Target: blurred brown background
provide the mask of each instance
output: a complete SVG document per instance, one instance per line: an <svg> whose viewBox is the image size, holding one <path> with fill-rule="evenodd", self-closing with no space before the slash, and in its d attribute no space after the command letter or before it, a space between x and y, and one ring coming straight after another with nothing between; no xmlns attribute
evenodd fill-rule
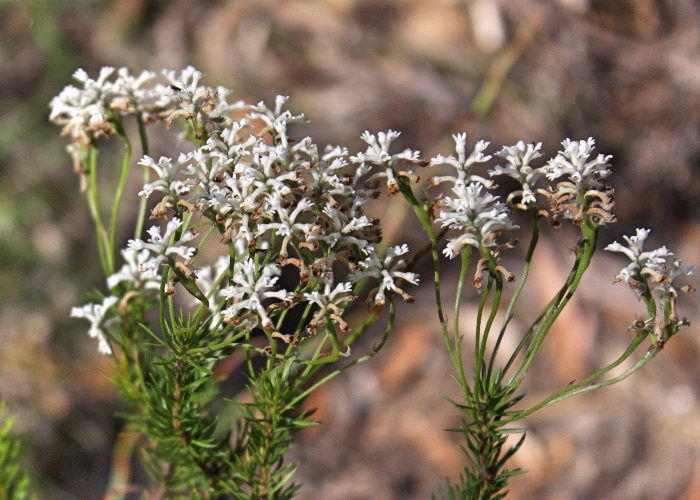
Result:
<svg viewBox="0 0 700 500"><path fill-rule="evenodd" d="M114 414L121 407L106 379L110 368L86 334L86 324L68 319L70 307L87 302L90 290L103 289L88 212L58 129L47 123L48 101L70 82L72 72L81 66L94 76L102 65L129 66L133 71L179 69L191 63L206 74L208 85L226 85L248 102L272 101L277 93L289 95L292 111L304 111L312 123L295 132L359 151L362 131L401 130L399 146L419 149L427 159L453 149L452 133L467 131L472 145L478 138L492 141L491 152L505 144L542 141L547 158L556 154L561 139L597 138L597 151L613 155L618 222L602 231L601 248L642 226L653 230L649 249L665 244L686 263L700 263L700 3L690 0L313 0L279 1L49 0L0 3L0 393L17 416L16 430L27 443L26 462L44 499L99 499L106 492L113 441L122 423ZM427 262L417 304L401 306L398 328L380 356L326 385L309 400L323 426L303 432L291 458L303 460L297 478L304 483L302 499L428 499L447 474L455 480L464 463L455 437L440 430L459 425L459 416L439 394L457 395L434 314ZM525 420L529 436L513 464L531 471L513 480L511 499L700 499L699 316L697 296L682 297L679 310L693 321L653 362L624 383L551 407ZM524 386L531 404L618 356L631 336L626 328L643 310L625 285L612 286L612 277L626 264L624 256L600 252L567 314L556 324ZM576 235L568 229L546 231L506 349L566 276ZM388 223L387 238L397 242L399 231L410 231L413 248L420 246L422 233L400 205L383 198L373 209ZM101 157L117 166L119 150L114 140ZM448 264L444 270L448 298L458 268ZM463 306L464 325L475 310L474 293ZM372 348L378 330L353 351ZM506 264L517 275L519 249ZM171 154L156 142L151 155Z"/></svg>

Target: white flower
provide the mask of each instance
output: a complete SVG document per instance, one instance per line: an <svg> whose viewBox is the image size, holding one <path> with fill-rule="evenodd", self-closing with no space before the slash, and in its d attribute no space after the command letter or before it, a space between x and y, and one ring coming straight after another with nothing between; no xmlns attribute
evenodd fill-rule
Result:
<svg viewBox="0 0 700 500"><path fill-rule="evenodd" d="M315 291L308 293L304 293L304 298L310 302L317 305L324 310L342 294L344 294L352 292L352 283L340 283L333 289L331 289L331 284L326 282L324 292Z"/></svg>
<svg viewBox="0 0 700 500"><path fill-rule="evenodd" d="M431 160L430 166L445 164L452 165L457 171L457 177L451 176L437 176L430 179L429 182L432 186L447 181L454 183L460 181L464 184L478 182L489 188L494 186L494 182L477 175L471 175L471 169L474 164L486 162L492 159L490 155L487 156L482 153L490 143L482 140L477 142L474 149L467 158L466 153L466 133L452 135L456 143L455 151L457 152L457 158L451 155L447 157L439 155Z"/></svg>
<svg viewBox="0 0 700 500"><path fill-rule="evenodd" d="M291 212L287 209L283 207L279 198L270 198L268 201L271 209L269 214L272 218L276 218L280 221L263 224L259 224L256 235L260 235L271 229L276 230L276 234L283 237L280 253L281 256L287 256L287 247L292 237L300 233L308 234L312 226L310 223L297 222L297 219L302 217L304 212L312 206L312 202L307 199L301 199Z"/></svg>
<svg viewBox="0 0 700 500"><path fill-rule="evenodd" d="M387 250L387 256L381 260L373 250L368 257L358 263L359 269L348 277L349 280L356 282L364 278L373 277L380 281L379 286L370 293L369 300L372 300L375 306L384 306L387 292L395 292L400 294L407 301L414 300L400 288L396 285L396 281L401 279L415 285L418 284L419 278L416 273L400 271L405 267L405 261L400 259L392 264L392 262L395 258L408 252L408 246L404 244L399 246L391 247Z"/></svg>
<svg viewBox="0 0 700 500"><path fill-rule="evenodd" d="M688 285L678 287L675 284L675 280L679 278L694 275L694 266L682 266L680 261L674 259L671 265L665 266L664 265L663 274L664 279L660 280L654 287L654 289L661 292L662 297L671 297L675 298L678 294L679 289L686 292L691 292L695 289Z"/></svg>
<svg viewBox="0 0 700 500"><path fill-rule="evenodd" d="M605 156L601 154L591 161L587 161L595 147L595 141L592 137L587 140L573 141L567 138L561 143L564 148L555 158L548 163L547 176L548 180L554 180L566 174L574 184L588 187L598 187L597 181L610 176L609 163L611 155Z"/></svg>
<svg viewBox="0 0 700 500"><path fill-rule="evenodd" d="M536 201L532 188L537 180L547 172L547 167L542 167L534 169L529 165L531 161L542 156L540 150L542 143L532 144L526 144L520 140L515 146L505 147L495 154L503 158L507 161L505 167L499 165L488 172L490 176L499 175L507 175L517 180L522 186L522 190L514 191L508 197L506 202L510 203L514 197L522 197L522 204L527 204Z"/></svg>
<svg viewBox="0 0 700 500"><path fill-rule="evenodd" d="M609 161L613 156L598 155L593 161L588 160L594 148L595 141L592 137L585 141L572 141L568 138L561 143L565 147L554 159L550 160L544 170L548 179L553 180L566 175L566 180L557 183L555 188L549 188L549 192L539 191L547 196L553 219L562 216L573 221L576 225L583 225L585 220L597 226L615 222L616 219L612 212L615 204L612 195L614 190L600 181L610 176Z"/></svg>
<svg viewBox="0 0 700 500"><path fill-rule="evenodd" d="M227 102L227 98L232 92L231 90L222 86L217 86L216 93L216 99L214 107L207 113L210 117L227 117L233 111L249 108L250 107L241 100L231 103ZM228 123L232 122L229 118Z"/></svg>
<svg viewBox="0 0 700 500"><path fill-rule="evenodd" d="M155 105L172 111L165 120L166 128L170 127L175 118L182 117L186 120L198 120L202 125L206 133L212 133L218 131L225 126L230 126L232 121L228 115L232 110L242 109L248 107L241 101L234 103L228 103L226 99L232 92L222 86L215 89L206 86L200 85L200 81L205 75L192 66L188 66L178 74L173 71L164 70L163 75L171 84L167 86L157 85L155 91L159 93L160 97Z"/></svg>
<svg viewBox="0 0 700 500"><path fill-rule="evenodd" d="M164 261L175 256L179 256L186 260L190 260L196 252L195 248L185 246L185 244L194 238L194 234L189 231L183 233L180 238L171 245L170 242L171 238L182 225L182 221L178 218L174 218L167 224L165 233L161 236L161 228L157 226L152 227L147 231L151 237L147 243L140 239L128 241L128 249L137 250L148 249L153 255L153 257L141 265L141 270L146 277L152 277L157 275L160 264Z"/></svg>
<svg viewBox="0 0 700 500"><path fill-rule="evenodd" d="M210 183L222 178L224 174L230 172L233 159L229 158L224 154L212 147L214 140L210 139L208 145L194 151L189 155L189 159L193 160L193 163L188 165L182 172L198 180L203 187Z"/></svg>
<svg viewBox="0 0 700 500"><path fill-rule="evenodd" d="M178 196L189 193L191 186L183 181L177 181L173 178L182 169L184 164L191 158L191 154L187 154L181 153L177 161L173 162L172 158L161 157L157 163L149 156L144 156L138 164L143 166L147 166L156 172L160 179L152 183L145 184L143 190L139 192L139 196L143 196L147 198L156 190L161 191L167 194Z"/></svg>
<svg viewBox="0 0 700 500"><path fill-rule="evenodd" d="M126 95L106 79L114 72L114 67L103 67L97 80L90 79L84 70L78 69L72 76L83 85L82 90L71 85L64 88L62 92L51 100L50 105L51 110L49 120L64 126L62 134L70 134L74 141L80 141L86 144L90 144L90 138L94 135L112 133L112 128L107 119L107 115L112 97Z"/></svg>
<svg viewBox="0 0 700 500"><path fill-rule="evenodd" d="M487 247L496 245L496 237L501 231L519 228L511 222L508 209L504 203L497 201L498 197L494 196L487 192L481 195L483 185L475 183L465 186L457 182L453 188L456 198L446 197L444 201L444 206L435 222L453 229L458 229L466 231L456 239L449 242L444 252L446 256L455 257L465 245L471 245L477 248L482 244Z"/></svg>
<svg viewBox="0 0 700 500"><path fill-rule="evenodd" d="M207 142L203 149L213 152L217 151L223 154L235 164L243 157L250 154L252 146L263 140L258 138L251 134L247 138L242 136L241 131L246 128L250 127L249 120L245 118L240 120L232 122L230 126L224 128L220 134L212 135Z"/></svg>
<svg viewBox="0 0 700 500"><path fill-rule="evenodd" d="M119 88L131 95L142 96L138 91L143 91L142 85L156 77L156 72L143 70L138 77L132 76L127 68L123 67L118 70L118 77L115 83Z"/></svg>
<svg viewBox="0 0 700 500"><path fill-rule="evenodd" d="M98 338L99 344L98 348L100 353L107 355L111 354L112 351L104 333L103 328L107 328L111 324L112 320L105 321L105 316L109 309L118 301L117 297L109 296L103 300L102 304L87 304L81 307L73 307L69 316L77 318L84 318L91 322L91 326L88 333L92 338Z"/></svg>
<svg viewBox="0 0 700 500"><path fill-rule="evenodd" d="M132 248L122 249L121 253L125 263L118 272L112 275L107 278L107 285L110 289L125 281L133 284L134 288L138 289L142 288L147 289L158 289L160 285L160 276L156 274L147 276L141 272L142 268L146 265L150 258L150 253L147 249L137 250Z"/></svg>
<svg viewBox="0 0 700 500"><path fill-rule="evenodd" d="M400 190L396 178L395 166L399 160L406 160L414 162L419 160L419 152L407 149L398 154L390 155L389 150L390 146L393 141L400 136L400 132L390 130L387 132L379 132L378 137L368 131L364 132L361 137L369 146L365 153L360 153L356 156L351 157L351 160L356 163L362 163L362 166L369 165L376 165L384 168L384 171L379 172L371 176L366 182L371 183L380 178L386 178L389 191L390 194L396 194Z"/></svg>
<svg viewBox="0 0 700 500"><path fill-rule="evenodd" d="M632 262L615 277L615 282L624 280L630 284L639 297L646 291L646 286L640 286L640 281L661 293L661 298L664 302L662 307L668 320L673 323L678 323L676 312L676 299L680 290L689 293L694 291L693 287L689 285L679 286L675 284L676 279L694 275L694 266L682 266L680 261L676 260L673 254L664 247L648 252L643 252L643 244L649 234L649 230L637 229L636 236L624 237L628 244L627 248L616 242L607 246L606 250L624 253Z"/></svg>
<svg viewBox="0 0 700 500"><path fill-rule="evenodd" d="M285 290L273 290L281 272L280 266L273 264L268 264L257 277L255 261L248 256L234 265L234 273L231 279L232 284L221 292L222 296L234 301L233 305L223 310L222 315L227 321L231 321L242 311L248 311L256 313L260 319L263 326L267 331L275 328L262 303L266 299L272 298L284 301L290 301L293 295Z"/></svg>
<svg viewBox="0 0 700 500"><path fill-rule="evenodd" d="M118 70L118 77L113 86L126 96L124 104L120 106L123 113L138 111L142 113L146 111L144 108L143 103L154 99L158 97L158 93L151 88L143 88L143 85L156 77L155 73L151 71L142 71L138 77L131 75L128 69L123 67Z"/></svg>
<svg viewBox="0 0 700 500"><path fill-rule="evenodd" d="M605 250L624 253L632 262L627 266L615 277L615 281L624 281L629 282L630 278L639 280L641 276L655 275L663 274L662 269L666 262L667 258L672 258L673 254L667 250L665 246L650 252L644 252L643 247L644 243L650 232L648 229L636 229L636 236L629 237L623 236L629 245L626 247L616 242L607 246Z"/></svg>
<svg viewBox="0 0 700 500"><path fill-rule="evenodd" d="M304 294L304 298L313 304L317 305L319 309L315 314L307 329L311 334L316 333L317 327L324 324L327 316L338 324L343 332L347 333L351 331L349 325L341 318L342 312L340 305L344 302L349 302L355 298L351 295L344 295L352 292L352 283L340 283L333 289L331 289L331 283L326 283L323 292L315 291Z"/></svg>
<svg viewBox="0 0 700 500"><path fill-rule="evenodd" d="M664 246L649 252L643 252L643 244L651 231L644 229L636 229L636 236L624 237L628 244L627 248L616 242L607 246L605 250L623 253L629 257L632 262L616 276L615 281L624 281L629 282L630 279L644 279L656 284L652 288L661 291L664 296L668 294L678 295L673 285L676 278L694 275L694 266L681 266L681 262L676 260L673 253Z"/></svg>
<svg viewBox="0 0 700 500"><path fill-rule="evenodd" d="M258 119L264 122L266 126L260 133L261 136L267 132L271 133L275 141L279 141L279 144L285 148L289 146L289 140L287 134L287 125L294 123L305 123L306 119L303 113L295 116L288 110L282 112L282 107L290 97L286 96L278 95L275 102L275 110L270 110L262 101L255 106L252 106L252 110L249 114L250 119Z"/></svg>
<svg viewBox="0 0 700 500"><path fill-rule="evenodd" d="M340 210L329 205L325 205L319 217L319 221L307 238L307 242L314 242L321 241L327 244L332 253L336 252L345 247L356 245L362 253L366 255L370 253L372 249L371 244L365 239L356 235L355 233L374 228L374 224L364 215L359 218L354 218L350 220L347 215Z"/></svg>
<svg viewBox="0 0 700 500"><path fill-rule="evenodd" d="M169 91L164 91L164 95L181 95L190 99L193 99L195 95L204 91L204 86L199 86L199 82L205 75L190 65L181 71L179 75L174 71L170 70L163 70L162 73L170 83Z"/></svg>
<svg viewBox="0 0 700 500"><path fill-rule="evenodd" d="M306 138L302 143L295 147L297 153L304 153L306 157L297 154L289 168L294 169L301 169L309 178L306 182L309 188L315 191L318 198L327 199L331 196L341 196L352 197L354 187L347 182L347 177L343 175L343 170L348 164L346 160L348 153L347 149L338 146L334 147L327 145L322 156L319 154L317 145L312 143L310 138Z"/></svg>

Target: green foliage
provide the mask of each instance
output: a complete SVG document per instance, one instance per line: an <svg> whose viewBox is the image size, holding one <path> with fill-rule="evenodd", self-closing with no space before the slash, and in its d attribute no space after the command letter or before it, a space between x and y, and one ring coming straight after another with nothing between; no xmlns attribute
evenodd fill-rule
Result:
<svg viewBox="0 0 700 500"><path fill-rule="evenodd" d="M30 492L31 480L29 474L23 470L19 463L21 444L11 433L14 417L6 414L4 403L0 403L0 499L5 500L23 500L35 498Z"/></svg>

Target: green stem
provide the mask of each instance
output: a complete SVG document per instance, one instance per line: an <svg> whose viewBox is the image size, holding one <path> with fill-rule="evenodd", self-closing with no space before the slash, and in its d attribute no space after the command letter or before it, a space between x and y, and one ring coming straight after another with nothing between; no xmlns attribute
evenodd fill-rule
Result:
<svg viewBox="0 0 700 500"><path fill-rule="evenodd" d="M435 232L428 212L416 198L411 188L409 180L403 177L399 177L398 181L401 193L413 208L414 212L427 233L431 243L431 251L434 267L434 284L436 299L436 305L439 319L446 344L449 344L449 333L442 306L440 283L440 266L438 244L437 246L438 239Z"/></svg>
<svg viewBox="0 0 700 500"><path fill-rule="evenodd" d="M134 239L140 239L143 231L143 227L146 215L148 199L144 197L140 197L138 210L134 234ZM142 115L140 112L137 112L136 117L143 157L149 154L148 142ZM144 165L142 179L143 183L146 184L150 181L150 167Z"/></svg>
<svg viewBox="0 0 700 500"><path fill-rule="evenodd" d="M371 326L372 326L379 316L380 311L376 310L373 310L358 327L354 328L352 332L344 340L345 345L350 346L360 338L367 330ZM300 377L300 384L302 385L312 377L319 369L322 365L307 365ZM312 359L317 357L325 344L325 337L324 341L320 343Z"/></svg>
<svg viewBox="0 0 700 500"><path fill-rule="evenodd" d="M317 365L322 365L337 361L340 356L340 344L334 327L330 320L326 320L326 338L329 338L331 342L331 353L322 357L316 357L310 360L299 360L298 362L303 364L312 366Z"/></svg>
<svg viewBox="0 0 700 500"><path fill-rule="evenodd" d="M484 330L482 341L480 359L485 360L486 358L486 351L488 338L499 307L503 289L503 281L500 277L494 278L496 285L493 297L491 311ZM485 362L484 360L480 366L482 372L482 376L488 385L489 378L489 374L487 371ZM495 357L495 351L491 357L490 364L492 364Z"/></svg>
<svg viewBox="0 0 700 500"><path fill-rule="evenodd" d="M390 309L390 318L381 341L374 349L364 356L353 361L331 373L324 377L301 393L287 404L286 408L292 408L297 405L316 389L321 386L347 369L351 367L364 362L375 356L384 346L394 325L396 313L396 308L392 296L388 294L387 299Z"/></svg>
<svg viewBox="0 0 700 500"><path fill-rule="evenodd" d="M555 305L559 303L572 283L578 268L579 261L578 256L565 282L558 292L543 309L526 332L504 367L503 372L505 374L515 360L522 349L530 340L543 320L550 312ZM516 375L513 375L507 385L510 385L519 373L516 369Z"/></svg>
<svg viewBox="0 0 700 500"><path fill-rule="evenodd" d="M166 294L166 290L169 277L169 269L167 266L163 272L161 279L159 294L160 299L159 302L159 321L162 333L166 342L173 351L175 347L172 333L166 320L166 306L169 298Z"/></svg>
<svg viewBox="0 0 700 500"><path fill-rule="evenodd" d="M606 382L595 384L591 383L596 379L615 368L629 357L649 334L649 330L639 330L637 336L630 344L625 352L614 362L581 381L555 393L530 409L519 412L512 412L516 416L509 420L508 423L524 417L539 409L576 395L598 388L614 384L626 378L640 368L656 355L662 347L656 346L652 346L645 356L631 368L621 375ZM647 310L649 314L649 319L647 323L653 324L656 316L656 304L647 286L642 296L642 298L647 306Z"/></svg>
<svg viewBox="0 0 700 500"><path fill-rule="evenodd" d="M529 206L533 221L533 228L531 240L521 278L506 311L503 324L498 336L490 362L486 378L490 379L493 371L495 360L506 331L508 325L513 317L513 309L523 289L527 279L535 249L539 239L540 221L539 217L537 213L538 209L534 201ZM500 376L501 380L504 375L513 358L511 358ZM500 378L497 382L501 382Z"/></svg>
<svg viewBox="0 0 700 500"><path fill-rule="evenodd" d="M110 254L108 250L109 242L100 214L99 199L99 194L97 182L97 167L98 149L94 140L88 149L87 182L87 197L89 209L94 223L99 254L102 267L105 276L111 276L114 262L110 260Z"/></svg>
<svg viewBox="0 0 700 500"><path fill-rule="evenodd" d="M480 398L484 395L482 383L482 366L484 366L481 337L481 326L485 304L493 285L493 278L489 276L486 290L482 293L477 312L475 332L475 343L474 347L475 351L474 382L474 388L477 398Z"/></svg>
<svg viewBox="0 0 700 500"><path fill-rule="evenodd" d="M586 218L583 222L581 228L582 232L581 241L577 255L577 264L575 264L575 273L567 292L560 302L555 303L549 314L545 317L538 327L534 337L527 349L523 360L508 384L515 389L522 381L521 373L526 373L541 345L554 322L565 307L575 292L583 275L587 269L589 265L596 248L598 233L597 227Z"/></svg>
<svg viewBox="0 0 700 500"><path fill-rule="evenodd" d="M447 336L444 340L454 367L457 371L461 380L460 384L465 392L465 398L471 393L464 369L461 351L461 338L459 326L460 307L465 283L466 282L468 270L473 250L473 246L466 246L461 253L462 264L459 278L454 310L454 351L451 345L449 338Z"/></svg>
<svg viewBox="0 0 700 500"><path fill-rule="evenodd" d="M125 150L119 180L114 198L110 222L109 235L109 244L108 248L111 264L110 275L115 272L114 266L115 254L115 241L119 210L131 162L132 148L131 143L124 129L120 119L114 117L113 122L113 126L116 133L124 144Z"/></svg>
<svg viewBox="0 0 700 500"><path fill-rule="evenodd" d="M526 410L516 411L507 413L514 416L503 421L503 426L521 419L540 409L568 398L574 396L596 389L617 383L625 379L638 370L653 358L661 349L659 346L651 346L645 355L629 369L619 376L604 382L598 383L593 383L594 380L607 373L618 366L627 359L648 336L648 332L646 331L638 334L625 351L617 360L586 378L566 388L556 392L538 404Z"/></svg>

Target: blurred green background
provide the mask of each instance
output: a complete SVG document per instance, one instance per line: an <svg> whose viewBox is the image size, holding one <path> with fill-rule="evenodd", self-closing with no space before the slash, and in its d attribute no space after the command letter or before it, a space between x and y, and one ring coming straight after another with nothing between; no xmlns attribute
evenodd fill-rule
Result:
<svg viewBox="0 0 700 500"><path fill-rule="evenodd" d="M399 146L419 149L427 159L452 150L451 134L466 130L471 144L479 139L492 140L492 150L519 141L542 142L545 154L554 156L562 139L597 138L597 151L613 155L618 222L602 231L602 247L641 226L652 229L651 246L667 245L686 263L700 263L700 7L695 0L279 0L0 1L0 387L0 394L17 416L16 431L26 443L26 461L43 499L100 499L106 491L113 443L122 423L113 413L121 408L107 380L109 365L86 334L86 323L69 319L70 307L86 303L90 292L103 287L88 210L58 128L48 123L48 101L70 82L77 67L95 76L103 64L140 70L180 69L191 63L207 75L206 83L231 87L239 100L272 102L276 94L290 95L289 107L312 120L299 134L360 151L362 131L401 130ZM699 324L698 296L683 297L679 310L693 321L656 360L623 384L547 409L526 421L530 434L515 464L532 470L512 482L512 499L700 499ZM454 479L463 461L453 437L440 429L458 425L458 417L439 394L455 392L433 317L430 286L415 294L420 303L403 309L396 333L378 358L323 388L308 402L324 425L303 433L292 458L302 459L303 499L425 499L449 473ZM526 389L534 401L614 357L626 344L626 327L642 309L623 284L612 289L612 277L626 264L616 255L599 255L571 308L553 330L538 364L529 372ZM548 229L521 315L544 304L570 261L566 245L554 243ZM388 223L387 238L396 242L400 231L413 230L408 242L418 245L422 236L400 207L384 199L375 209ZM173 155L173 142L154 124L152 156ZM113 139L100 157L118 167L119 144ZM560 236L573 245L573 234L565 228Z"/></svg>

